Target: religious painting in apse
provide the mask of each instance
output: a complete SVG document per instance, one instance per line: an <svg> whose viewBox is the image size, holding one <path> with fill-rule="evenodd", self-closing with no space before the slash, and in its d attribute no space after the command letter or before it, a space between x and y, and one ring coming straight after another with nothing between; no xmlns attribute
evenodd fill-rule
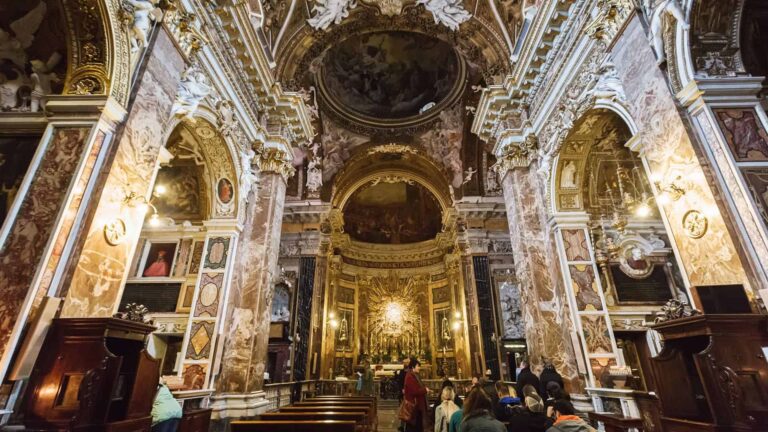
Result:
<svg viewBox="0 0 768 432"><path fill-rule="evenodd" d="M152 243L149 249L142 274L143 277L168 277L170 274L177 243Z"/></svg>
<svg viewBox="0 0 768 432"><path fill-rule="evenodd" d="M414 183L397 182L399 183L377 183L357 190L347 203L344 209L345 230L353 239L364 242L386 244L399 244L419 242L433 239L441 228L441 210L434 196L422 186Z"/></svg>
<svg viewBox="0 0 768 432"><path fill-rule="evenodd" d="M351 37L331 48L324 58L322 74L322 82L325 94L335 104L370 118L401 119L418 115L427 104L438 104L446 98L458 84L459 60L453 48L447 43L420 33L390 31L370 33L360 36Z"/></svg>
<svg viewBox="0 0 768 432"><path fill-rule="evenodd" d="M200 167L192 164L188 165L176 165L163 167L158 172L156 183L156 188L161 185L165 187L166 192L154 198L153 203L162 217L169 217L177 221L190 220L199 220L203 218L203 196L200 181Z"/></svg>
<svg viewBox="0 0 768 432"><path fill-rule="evenodd" d="M447 308L445 309L435 310L434 315L435 344L437 349L440 351L446 350L453 351L451 321L451 310Z"/></svg>

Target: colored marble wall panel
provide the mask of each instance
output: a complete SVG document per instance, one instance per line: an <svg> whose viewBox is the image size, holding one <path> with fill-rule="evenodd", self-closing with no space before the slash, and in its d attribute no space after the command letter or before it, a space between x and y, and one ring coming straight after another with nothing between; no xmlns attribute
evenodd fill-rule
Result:
<svg viewBox="0 0 768 432"><path fill-rule="evenodd" d="M591 260L586 238L585 231L581 229L563 229L562 234L566 256L569 261L589 261Z"/></svg>
<svg viewBox="0 0 768 432"><path fill-rule="evenodd" d="M768 134L760 122L753 108L724 108L714 110L719 125L735 160L741 162L768 161Z"/></svg>
<svg viewBox="0 0 768 432"><path fill-rule="evenodd" d="M188 275L195 275L199 272L202 259L204 245L204 241L195 241L194 243L191 261L190 263Z"/></svg>
<svg viewBox="0 0 768 432"><path fill-rule="evenodd" d="M585 315L580 316L583 331L587 350L589 354L611 354L613 353L610 335L605 317L602 315Z"/></svg>
<svg viewBox="0 0 768 432"><path fill-rule="evenodd" d="M183 239L180 243L175 262L175 267L173 273L175 277L183 277L187 274L189 259L192 252L192 239Z"/></svg>
<svg viewBox="0 0 768 432"><path fill-rule="evenodd" d="M598 291L597 283L592 265L570 265L568 266L577 307L579 311L599 311L603 309L601 300Z"/></svg>
<svg viewBox="0 0 768 432"><path fill-rule="evenodd" d="M27 192L22 201L18 214L11 227L5 243L0 251L0 284L3 288L0 294L0 332L0 352L4 353L10 339L12 331L29 289L65 202L69 188L82 157L90 128L56 128Z"/></svg>
<svg viewBox="0 0 768 432"><path fill-rule="evenodd" d="M194 390L198 390L203 388L208 367L206 364L190 364L184 366L182 376L185 389Z"/></svg>
<svg viewBox="0 0 768 432"><path fill-rule="evenodd" d="M190 342L187 347L187 351L185 357L189 360L197 360L206 359L210 356L211 340L214 333L214 323L207 321L198 321L192 323L190 331Z"/></svg>
<svg viewBox="0 0 768 432"><path fill-rule="evenodd" d="M209 317L214 318L218 315L220 293L224 282L224 273L209 273L205 272L201 274L200 286L194 313L194 318Z"/></svg>
<svg viewBox="0 0 768 432"><path fill-rule="evenodd" d="M223 269L226 265L229 253L230 237L214 237L209 239L205 260L204 268L213 270L218 269Z"/></svg>

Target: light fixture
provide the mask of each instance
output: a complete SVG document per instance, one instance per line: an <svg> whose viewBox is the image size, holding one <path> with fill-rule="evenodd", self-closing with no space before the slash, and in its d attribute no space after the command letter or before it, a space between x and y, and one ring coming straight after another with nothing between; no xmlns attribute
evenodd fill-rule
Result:
<svg viewBox="0 0 768 432"><path fill-rule="evenodd" d="M162 184L157 184L154 190L154 195L159 196L161 196L167 192L167 190L166 186Z"/></svg>
<svg viewBox="0 0 768 432"><path fill-rule="evenodd" d="M651 213L651 209L647 202L643 202L637 206L635 210L635 214L640 217L646 217L650 215Z"/></svg>
<svg viewBox="0 0 768 432"><path fill-rule="evenodd" d="M152 212L149 222L151 226L155 227L160 225L160 221L157 209L152 203L143 196L131 191L123 199L124 205L135 208L143 215L147 215L151 208ZM153 196L157 196L159 195L153 191Z"/></svg>
<svg viewBox="0 0 768 432"><path fill-rule="evenodd" d="M461 327L461 322L456 320L452 322L452 328L454 331L458 331Z"/></svg>

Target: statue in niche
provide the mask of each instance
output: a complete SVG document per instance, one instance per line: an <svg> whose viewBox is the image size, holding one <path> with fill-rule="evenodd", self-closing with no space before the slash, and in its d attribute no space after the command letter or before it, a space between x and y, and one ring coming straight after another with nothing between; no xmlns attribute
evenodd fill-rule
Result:
<svg viewBox="0 0 768 432"><path fill-rule="evenodd" d="M570 160L566 161L561 172L560 183L560 188L577 188L576 180L577 174L576 161Z"/></svg>
<svg viewBox="0 0 768 432"><path fill-rule="evenodd" d="M339 341L343 342L347 341L348 337L348 323L346 317L347 316L344 316L341 321L339 327Z"/></svg>
<svg viewBox="0 0 768 432"><path fill-rule="evenodd" d="M650 33L651 41L657 56L657 63L662 65L666 60L664 47L663 30L663 18L668 15L674 17L682 26L685 30L689 28L685 15L677 0L663 0L652 6L653 0L645 0L646 11L653 11L650 17Z"/></svg>
<svg viewBox="0 0 768 432"><path fill-rule="evenodd" d="M445 342L449 341L451 337L450 334L449 325L448 320L446 315L443 315L441 322L441 331L442 337Z"/></svg>
<svg viewBox="0 0 768 432"><path fill-rule="evenodd" d="M176 99L173 105L171 112L171 117L182 117L194 123L194 115L201 101L211 92L212 88L206 75L199 67L193 65L188 68L184 72L178 86Z"/></svg>
<svg viewBox="0 0 768 432"><path fill-rule="evenodd" d="M148 35L153 22L155 19L153 13L155 11L157 1L149 0L123 0L123 9L125 12L125 24L129 27L129 31L131 46L131 52L136 52L146 47Z"/></svg>
<svg viewBox="0 0 768 432"><path fill-rule="evenodd" d="M496 171L493 165L488 167L486 174L486 193L490 195L495 195L499 193L501 188L498 179Z"/></svg>

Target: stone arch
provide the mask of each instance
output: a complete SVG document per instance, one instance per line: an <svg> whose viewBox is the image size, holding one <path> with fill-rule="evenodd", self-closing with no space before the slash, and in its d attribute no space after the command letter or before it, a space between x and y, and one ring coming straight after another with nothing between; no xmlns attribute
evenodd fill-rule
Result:
<svg viewBox="0 0 768 432"><path fill-rule="evenodd" d="M166 148L174 157L169 164L161 168L157 179L162 177L162 170L181 162L181 166L196 165L199 169L200 191L205 193L205 200L201 203L206 207L200 211L201 219L218 219L237 218L240 204L246 197L241 197L239 160L242 156L237 153L232 142L222 135L215 125L215 116L212 110L206 108L199 111L194 119L173 119L167 127L164 138Z"/></svg>

